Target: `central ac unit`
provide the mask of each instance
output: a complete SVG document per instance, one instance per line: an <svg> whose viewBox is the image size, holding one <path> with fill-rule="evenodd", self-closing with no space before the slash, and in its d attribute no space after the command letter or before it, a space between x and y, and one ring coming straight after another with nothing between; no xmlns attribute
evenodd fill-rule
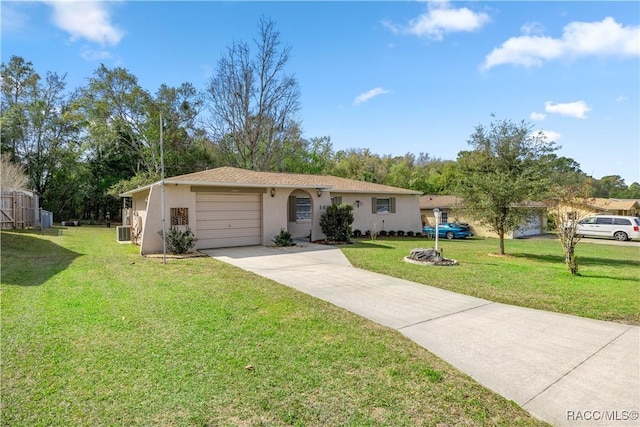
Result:
<svg viewBox="0 0 640 427"><path fill-rule="evenodd" d="M131 239L131 230L130 226L117 226L117 235L118 241L130 241Z"/></svg>

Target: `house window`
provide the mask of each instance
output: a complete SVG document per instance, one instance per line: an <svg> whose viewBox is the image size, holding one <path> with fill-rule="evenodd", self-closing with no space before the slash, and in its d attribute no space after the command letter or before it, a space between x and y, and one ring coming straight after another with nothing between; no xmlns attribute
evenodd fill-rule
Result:
<svg viewBox="0 0 640 427"><path fill-rule="evenodd" d="M334 196L336 197L331 197L331 204L334 205L338 205L342 203L342 197L338 196Z"/></svg>
<svg viewBox="0 0 640 427"><path fill-rule="evenodd" d="M448 223L448 212L443 212L445 211L441 212L440 224L443 224Z"/></svg>
<svg viewBox="0 0 640 427"><path fill-rule="evenodd" d="M189 219L188 208L170 208L171 225L188 225Z"/></svg>
<svg viewBox="0 0 640 427"><path fill-rule="evenodd" d="M311 217L312 209L311 198L307 197L296 197L295 210L295 217L296 221L310 221Z"/></svg>
<svg viewBox="0 0 640 427"><path fill-rule="evenodd" d="M372 214L379 214L396 213L396 198L377 198L373 197L372 200Z"/></svg>

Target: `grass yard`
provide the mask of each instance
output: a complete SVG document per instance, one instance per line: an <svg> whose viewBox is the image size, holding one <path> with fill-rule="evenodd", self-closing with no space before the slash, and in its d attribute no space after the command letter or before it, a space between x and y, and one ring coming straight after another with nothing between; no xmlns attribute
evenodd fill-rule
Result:
<svg viewBox="0 0 640 427"><path fill-rule="evenodd" d="M46 232L2 232L1 325L1 424L8 426L97 426L106 425L215 426L302 425L401 426L542 425L521 408L490 391L399 334L299 292L209 258L172 259L164 266L159 259L140 258L137 247L115 243L115 229L82 227L65 229L61 236L55 228ZM368 254L379 264L394 263L392 275L413 267L400 262L403 248L416 245L409 242L362 242L346 250L353 259ZM550 260L529 258L523 255L514 260L488 259L467 260L447 274L458 275L471 267L500 273L503 262L523 265L519 270L525 275L532 264L546 266ZM478 242L462 242L460 248L470 246L485 251ZM612 275L600 266L595 275ZM413 276L425 276L426 270L415 269ZM452 243L449 255L459 256Z"/></svg>
<svg viewBox="0 0 640 427"><path fill-rule="evenodd" d="M354 266L437 287L498 302L604 320L640 325L640 249L636 247L615 246L580 242L576 248L581 276L572 276L564 264L564 254L558 241L544 239L506 240L505 246L506 257L489 256L498 251L498 241L494 239L441 240L439 245L445 257L458 260L460 265L451 267L434 267L411 264L402 261L414 247L434 247L434 240L416 239L392 239L380 238L376 241L360 239L353 245L343 247L343 251Z"/></svg>

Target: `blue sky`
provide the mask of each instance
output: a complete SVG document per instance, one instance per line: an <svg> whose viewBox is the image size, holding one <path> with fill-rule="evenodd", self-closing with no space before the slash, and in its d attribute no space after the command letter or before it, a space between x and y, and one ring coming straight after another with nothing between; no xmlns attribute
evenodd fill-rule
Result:
<svg viewBox="0 0 640 427"><path fill-rule="evenodd" d="M562 146L557 155L574 158L585 172L596 177L618 174L629 184L640 179L640 2L562 2L549 1L397 2L218 2L208 1L20 2L2 1L1 58L6 63L13 54L31 61L38 72L66 73L69 90L83 85L100 63L127 68L151 94L163 83L174 87L187 81L204 90L218 60L233 41L251 41L256 35L261 15L275 21L283 42L293 49L287 72L296 75L302 92L300 117L305 137L331 136L334 149L369 148L373 153L399 155L424 152L435 158L455 159L458 152L469 148L467 141L478 124L490 124L494 113L498 119L524 120Z"/></svg>

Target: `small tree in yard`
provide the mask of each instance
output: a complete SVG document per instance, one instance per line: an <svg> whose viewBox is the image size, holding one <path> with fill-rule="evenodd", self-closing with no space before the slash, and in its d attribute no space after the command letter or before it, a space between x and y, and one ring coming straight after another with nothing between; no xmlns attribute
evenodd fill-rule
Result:
<svg viewBox="0 0 640 427"><path fill-rule="evenodd" d="M459 181L457 195L464 199L465 213L485 225L498 234L500 241L500 255L504 255L504 234L518 227L529 214L522 203L529 200L540 200L548 188L548 165L549 154L558 149L553 142L547 142L543 133L533 133L531 127L523 122L516 124L508 120L494 121L487 127L479 124L468 142L474 149L470 151L459 152L457 165Z"/></svg>
<svg viewBox="0 0 640 427"><path fill-rule="evenodd" d="M327 240L341 242L346 242L350 241L351 231L351 227L354 220L353 213L353 206L343 203L344 204L330 205L322 214L320 220L320 225L322 232L326 235Z"/></svg>
<svg viewBox="0 0 640 427"><path fill-rule="evenodd" d="M554 195L550 200L550 205L549 210L555 221L558 238L563 249L564 253L564 260L571 274L577 275L579 268L575 248L577 244L583 236L577 233L577 227L579 222L582 218L581 213L581 208L588 200L587 196L590 191L590 187L588 183L580 184L559 186L554 189Z"/></svg>

